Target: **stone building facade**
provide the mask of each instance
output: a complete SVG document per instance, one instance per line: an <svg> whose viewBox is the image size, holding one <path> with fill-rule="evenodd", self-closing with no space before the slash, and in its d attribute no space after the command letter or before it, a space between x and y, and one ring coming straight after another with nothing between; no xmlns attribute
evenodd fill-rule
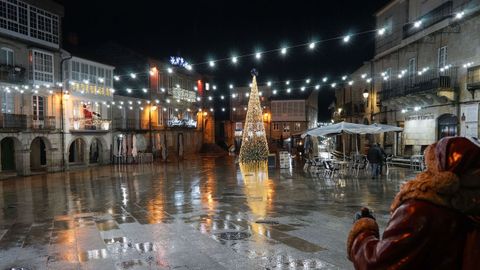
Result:
<svg viewBox="0 0 480 270"><path fill-rule="evenodd" d="M23 175L38 171L56 171L62 169L61 132L61 121L59 117L61 109L61 90L60 83L61 47L61 20L64 12L62 7L52 1L2 1L0 16L0 97L1 103L0 124L1 172L10 171Z"/></svg>
<svg viewBox="0 0 480 270"><path fill-rule="evenodd" d="M376 38L375 57L351 75L356 85L359 80L365 84L367 79L371 82L365 87L371 89L363 117L365 122L383 123L403 127L405 131L398 135L392 134L379 135L375 140L391 150L392 154L409 155L422 153L426 146L445 136L463 135L478 137L479 133L478 117L479 111L480 54L478 47L480 43L479 29L480 21L480 1L464 1L460 0L446 1L422 1L418 0L408 1L397 0L391 2L375 14L377 28L384 30ZM342 99L337 96L337 108L346 106ZM362 86L358 86L357 93L361 91Z"/></svg>
<svg viewBox="0 0 480 270"><path fill-rule="evenodd" d="M118 160L115 154L118 138L130 138L129 143L132 147L134 136L138 153L148 153L165 159L176 159L200 151L203 143L214 142L214 112L205 107L203 92L205 81L201 76L187 72L178 66L172 74L168 65L147 57L118 50L106 50L114 54L102 53L102 57L95 57L93 52L87 59L77 53L73 55L61 48L63 7L52 0L24 0L14 1L0 0L0 173L0 177L12 175L28 175L42 171L57 171L78 167L106 164ZM131 162L131 152L121 162Z"/></svg>

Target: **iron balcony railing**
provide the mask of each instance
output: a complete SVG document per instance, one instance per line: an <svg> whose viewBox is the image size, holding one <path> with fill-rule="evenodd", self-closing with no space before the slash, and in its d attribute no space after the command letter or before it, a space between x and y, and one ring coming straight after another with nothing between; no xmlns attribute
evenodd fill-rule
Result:
<svg viewBox="0 0 480 270"><path fill-rule="evenodd" d="M34 130L38 131L43 130L52 130L56 129L56 116L45 116L41 117L21 114L14 114L2 113L0 119L0 129L21 130Z"/></svg>
<svg viewBox="0 0 480 270"><path fill-rule="evenodd" d="M4 64L0 64L0 81L9 83L18 84L22 84L26 82L26 72L25 68L17 66L6 65Z"/></svg>
<svg viewBox="0 0 480 270"><path fill-rule="evenodd" d="M134 131L145 130L149 130L150 128L148 121L149 120L143 120L127 118L128 119L120 118L115 118L113 121L113 129L118 130L124 130L129 131L127 130Z"/></svg>
<svg viewBox="0 0 480 270"><path fill-rule="evenodd" d="M453 1L448 1L436 8L412 22L403 26L403 38L406 38L415 34L416 33L421 31L439 22L452 16L453 5ZM418 27L415 27L415 22L422 22Z"/></svg>
<svg viewBox="0 0 480 270"><path fill-rule="evenodd" d="M27 127L27 115L2 113L0 117L0 128L4 129L25 130Z"/></svg>
<svg viewBox="0 0 480 270"><path fill-rule="evenodd" d="M415 74L415 76L408 76L408 74L399 79L392 79L388 81L383 81L382 86L382 90L378 93L381 101L393 98L416 94L447 89L453 90L453 89L457 83L457 79L458 67L451 67L442 71L438 69L430 69L421 73L421 75Z"/></svg>
<svg viewBox="0 0 480 270"><path fill-rule="evenodd" d="M33 117L29 118L29 120L28 127L33 130L52 130L56 129L56 117L54 116L47 116L43 117Z"/></svg>

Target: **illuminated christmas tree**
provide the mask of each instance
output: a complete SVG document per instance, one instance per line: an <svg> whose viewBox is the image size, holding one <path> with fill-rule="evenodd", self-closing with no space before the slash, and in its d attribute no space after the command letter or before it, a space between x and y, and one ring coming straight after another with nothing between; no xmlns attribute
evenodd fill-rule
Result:
<svg viewBox="0 0 480 270"><path fill-rule="evenodd" d="M241 164L252 164L267 161L269 152L265 129L263 121L263 115L256 79L257 73L255 69L251 71L253 77L251 91L249 98L248 108L244 127L239 159Z"/></svg>

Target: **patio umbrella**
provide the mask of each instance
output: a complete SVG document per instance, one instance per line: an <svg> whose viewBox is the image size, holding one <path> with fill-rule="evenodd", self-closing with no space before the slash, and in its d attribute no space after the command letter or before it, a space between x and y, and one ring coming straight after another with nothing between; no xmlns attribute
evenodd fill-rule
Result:
<svg viewBox="0 0 480 270"><path fill-rule="evenodd" d="M118 155L118 137L114 137L113 146L113 155L116 156Z"/></svg>
<svg viewBox="0 0 480 270"><path fill-rule="evenodd" d="M321 136L336 135L344 133L353 134L367 134L375 132L381 129L378 127L373 127L368 125L358 124L346 122L341 122L339 123L320 127L307 130L306 132L301 135L304 139L307 135L316 136Z"/></svg>
<svg viewBox="0 0 480 270"><path fill-rule="evenodd" d="M132 155L135 159L136 158L138 153L137 150L137 139L135 134L133 135L132 136Z"/></svg>
<svg viewBox="0 0 480 270"><path fill-rule="evenodd" d="M122 139L122 156L126 156L127 154L127 136L123 136Z"/></svg>
<svg viewBox="0 0 480 270"><path fill-rule="evenodd" d="M371 124L370 127L378 128L378 130L370 132L368 133L373 134L378 134L388 132L402 132L403 130L404 129L396 126L381 124L373 123L375 124Z"/></svg>
<svg viewBox="0 0 480 270"><path fill-rule="evenodd" d="M339 123L320 127L311 129L302 134L302 138L304 138L308 135L315 136L328 136L344 134L367 134L379 131L381 129L378 127L373 127L368 125L358 124L346 122L341 122ZM342 136L343 140L343 155L345 160L345 141L344 136Z"/></svg>
<svg viewBox="0 0 480 270"><path fill-rule="evenodd" d="M403 130L404 129L396 126L395 126L383 124L379 124L375 123L369 126L374 127L376 127L380 129L371 133L373 134L377 134L389 132L396 132L395 139L396 142L397 140L397 132L402 132ZM397 154L397 150L396 150L398 146L395 143L394 149L394 153Z"/></svg>

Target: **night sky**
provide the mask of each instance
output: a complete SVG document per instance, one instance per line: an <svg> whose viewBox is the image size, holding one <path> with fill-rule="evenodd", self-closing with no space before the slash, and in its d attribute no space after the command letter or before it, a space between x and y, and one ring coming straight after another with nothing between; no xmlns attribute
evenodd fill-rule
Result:
<svg viewBox="0 0 480 270"><path fill-rule="evenodd" d="M373 13L390 1L388 0L348 1L344 0L328 1L311 0L297 1L239 1L181 1L165 1L57 0L65 6L64 29L64 47L73 52L82 50L93 44L114 41L141 53L167 61L169 56L182 56L192 63L204 62L213 59L226 58L234 54L239 55L253 53L259 50L267 50L340 36L351 33L375 29ZM207 65L194 66L196 72L213 76L220 91L228 92L228 84L232 83L237 86L247 85L251 79L250 70L254 67L258 69L260 82L269 80L276 81L312 79L312 83L319 83L324 76L337 78L354 70L372 57L374 48L374 34L354 37L348 45L342 44L339 40L318 44L313 52L306 47L290 49L285 57L276 52L264 54L260 62L251 57L241 58L236 66L229 61L218 62L213 70ZM327 107L333 100L333 90L322 87L320 102L320 117L329 118ZM281 90L285 88L283 84L275 87ZM301 87L300 83L290 87Z"/></svg>

